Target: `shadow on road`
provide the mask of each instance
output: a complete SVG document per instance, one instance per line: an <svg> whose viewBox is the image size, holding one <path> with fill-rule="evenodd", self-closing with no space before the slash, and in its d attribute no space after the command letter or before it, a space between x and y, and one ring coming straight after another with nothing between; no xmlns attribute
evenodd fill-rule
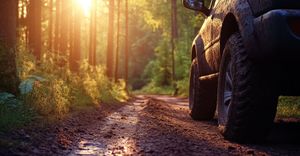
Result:
<svg viewBox="0 0 300 156"><path fill-rule="evenodd" d="M280 119L276 119L276 120L271 131L266 140L266 141L263 143L268 145L275 144L282 144L289 145L287 144L294 145L300 145L300 118L278 118ZM168 103L169 105L180 106L184 106L188 109L188 99L184 98L180 98L168 96L167 95L163 96L159 95L149 95L149 97ZM217 119L213 120L205 123L209 125L216 126L217 126ZM168 115L172 116L167 112L162 112L166 115ZM183 113L179 111L178 111L177 113Z"/></svg>
<svg viewBox="0 0 300 156"><path fill-rule="evenodd" d="M295 121L289 121L288 119L284 119L275 122L272 130L270 134L267 139L267 143L272 144L295 144L300 145L300 119L292 119Z"/></svg>

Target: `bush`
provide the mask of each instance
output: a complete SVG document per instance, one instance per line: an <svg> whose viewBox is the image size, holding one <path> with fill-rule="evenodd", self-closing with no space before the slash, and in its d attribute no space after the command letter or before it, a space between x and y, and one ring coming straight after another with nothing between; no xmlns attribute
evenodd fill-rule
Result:
<svg viewBox="0 0 300 156"><path fill-rule="evenodd" d="M158 86L154 84L156 83L150 83L144 87L139 91L134 92L136 93L140 93L153 94L159 94L170 95L174 94L174 87L170 86Z"/></svg>
<svg viewBox="0 0 300 156"><path fill-rule="evenodd" d="M8 130L13 127L17 127L22 125L26 122L31 120L32 115L29 109L23 105L22 101L19 100L16 96L9 93L2 92L1 94L0 92L0 131L7 130Z"/></svg>
<svg viewBox="0 0 300 156"><path fill-rule="evenodd" d="M91 67L86 60L81 63L79 73L72 73L69 69L66 57L55 54L56 53L46 52L42 58L38 65L34 58L24 47L20 46L18 50L17 60L19 77L21 78L22 82L20 85L20 89L22 94L22 98L24 101L24 105L28 106L40 115L45 116L56 116L60 117L67 113L74 108L90 106L97 106L102 103L108 103L128 100L128 96L125 90L125 82L122 80L116 83L111 82L108 77L105 76L105 69L101 66Z"/></svg>
<svg viewBox="0 0 300 156"><path fill-rule="evenodd" d="M279 98L278 106L277 111L277 116L280 117L300 117L300 97L283 96Z"/></svg>
<svg viewBox="0 0 300 156"><path fill-rule="evenodd" d="M51 80L43 83L42 83L38 81L35 82L33 87L33 91L25 96L25 103L30 106L37 112L42 115L57 115L61 116L68 112L70 105L70 93L69 95L70 90L63 80Z"/></svg>
<svg viewBox="0 0 300 156"><path fill-rule="evenodd" d="M178 93L179 96L188 97L189 93L189 77L184 78L183 80L177 81L176 85L177 83Z"/></svg>

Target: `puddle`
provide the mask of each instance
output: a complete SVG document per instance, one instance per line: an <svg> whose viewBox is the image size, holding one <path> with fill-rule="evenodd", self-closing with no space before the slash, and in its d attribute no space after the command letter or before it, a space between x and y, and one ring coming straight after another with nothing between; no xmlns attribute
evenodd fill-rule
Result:
<svg viewBox="0 0 300 156"><path fill-rule="evenodd" d="M136 126L139 121L138 117L140 112L146 107L147 100L136 100L136 101L124 107L120 110L116 112L105 118L103 122L95 127L100 132L94 135L89 134L83 135L76 148L68 156L79 155L131 155L135 153L136 145L134 137L136 130Z"/></svg>

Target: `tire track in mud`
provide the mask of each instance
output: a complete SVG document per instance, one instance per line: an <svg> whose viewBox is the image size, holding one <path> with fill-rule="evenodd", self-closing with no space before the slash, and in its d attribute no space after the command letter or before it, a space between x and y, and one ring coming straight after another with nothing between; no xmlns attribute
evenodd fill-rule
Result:
<svg viewBox="0 0 300 156"><path fill-rule="evenodd" d="M297 142L285 142L281 140L276 140L275 136L272 141L262 144L240 144L234 143L224 140L222 136L218 132L216 120L203 122L193 121L188 114L189 112L187 99L175 97L159 95L140 95L136 99L105 118L99 120L95 120L86 127L83 134L79 135L78 141L69 153L70 156L79 155L156 155L232 155L300 155L299 136ZM289 133L289 129L285 129L281 126L284 129L274 135Z"/></svg>
<svg viewBox="0 0 300 156"><path fill-rule="evenodd" d="M135 139L134 137L136 130L137 126L136 126L139 121L139 114L146 106L149 101L142 96L141 97L125 106L118 111L112 114L107 117L102 121L97 123L90 123L94 125L89 129L95 129L93 131L83 135L75 148L71 153L70 156L77 155L131 155L136 153Z"/></svg>

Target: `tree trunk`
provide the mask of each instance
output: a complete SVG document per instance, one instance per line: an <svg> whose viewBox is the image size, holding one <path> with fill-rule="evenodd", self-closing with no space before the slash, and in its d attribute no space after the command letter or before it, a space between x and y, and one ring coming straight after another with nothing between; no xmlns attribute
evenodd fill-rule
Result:
<svg viewBox="0 0 300 156"><path fill-rule="evenodd" d="M68 39L69 17L70 13L69 8L70 5L69 0L62 0L61 3L60 21L60 38L59 43L60 41L59 48L59 52L62 54L67 54L68 46Z"/></svg>
<svg viewBox="0 0 300 156"><path fill-rule="evenodd" d="M75 10L74 3L73 1L70 1L70 6L71 4L70 11L70 16L69 20L70 26L69 30L70 29L69 33L70 43L69 59L69 68L72 72L72 67L74 66L73 63L74 65L73 61L74 49L74 30L75 16L74 18L75 14Z"/></svg>
<svg viewBox="0 0 300 156"><path fill-rule="evenodd" d="M48 50L52 51L53 35L53 0L49 0L49 16L48 31Z"/></svg>
<svg viewBox="0 0 300 156"><path fill-rule="evenodd" d="M178 0L172 0L171 3L171 21L172 25L171 36L171 42L172 58L172 80L173 82L176 81L175 66L175 41L178 36L177 25L177 6L176 1Z"/></svg>
<svg viewBox="0 0 300 156"><path fill-rule="evenodd" d="M15 48L16 42L16 30L17 12L16 14L17 1L15 0L0 0L0 27L1 25L0 34L0 88L0 92L9 92L14 94L18 94L18 90L19 80L17 76L16 62L15 58L16 56L14 48Z"/></svg>
<svg viewBox="0 0 300 156"><path fill-rule="evenodd" d="M128 8L128 0L125 0L125 75L126 89L127 91L128 85L128 73L129 71L128 72L129 56L129 17L128 13L129 15Z"/></svg>
<svg viewBox="0 0 300 156"><path fill-rule="evenodd" d="M117 24L117 34L116 49L115 64L115 81L116 83L119 78L118 76L119 72L118 74L119 70L119 51L120 47L119 49L120 39L120 23L121 7L121 0L116 1L118 2L117 6L118 6Z"/></svg>
<svg viewBox="0 0 300 156"><path fill-rule="evenodd" d="M96 32L97 34L96 25L96 18L97 12L96 8L97 2L96 0L92 0L91 13L90 31L90 44L89 49L90 47L89 52L89 64L93 66L97 65L96 64Z"/></svg>
<svg viewBox="0 0 300 156"><path fill-rule="evenodd" d="M106 64L107 75L109 78L113 78L113 62L114 54L113 56L114 47L113 49L114 32L114 0L109 0L109 18L108 29L108 33L107 56L107 66Z"/></svg>
<svg viewBox="0 0 300 156"><path fill-rule="evenodd" d="M73 20L74 26L73 24L74 30L74 35L72 39L73 41L73 47L70 54L70 67L71 71L76 72L80 71L79 70L80 61L81 53L81 24L82 12L78 10L75 9L74 12Z"/></svg>
<svg viewBox="0 0 300 156"><path fill-rule="evenodd" d="M20 25L19 20L19 15L20 17L19 10L19 5L20 1L18 0L16 0L16 4L17 2L16 7L17 5L15 12L16 10L16 27L17 29L16 34L17 36L15 37L19 38L19 35L18 30Z"/></svg>
<svg viewBox="0 0 300 156"><path fill-rule="evenodd" d="M29 35L29 46L37 60L40 60L41 54L41 3L42 5L41 0L30 0L28 14L29 19L28 23Z"/></svg>
<svg viewBox="0 0 300 156"><path fill-rule="evenodd" d="M24 31L20 32L19 40L25 42L23 43L26 49L28 48L28 23L27 25L28 21L28 7L27 2L28 4L27 0L23 0L19 1L21 2L21 12L19 22L19 26L23 28L23 30ZM22 36L21 34L22 32L23 34Z"/></svg>
<svg viewBox="0 0 300 156"><path fill-rule="evenodd" d="M56 0L56 10L55 25L55 32L54 45L54 49L57 53L59 51L60 35L60 19L61 13L60 15L61 7L61 0Z"/></svg>

